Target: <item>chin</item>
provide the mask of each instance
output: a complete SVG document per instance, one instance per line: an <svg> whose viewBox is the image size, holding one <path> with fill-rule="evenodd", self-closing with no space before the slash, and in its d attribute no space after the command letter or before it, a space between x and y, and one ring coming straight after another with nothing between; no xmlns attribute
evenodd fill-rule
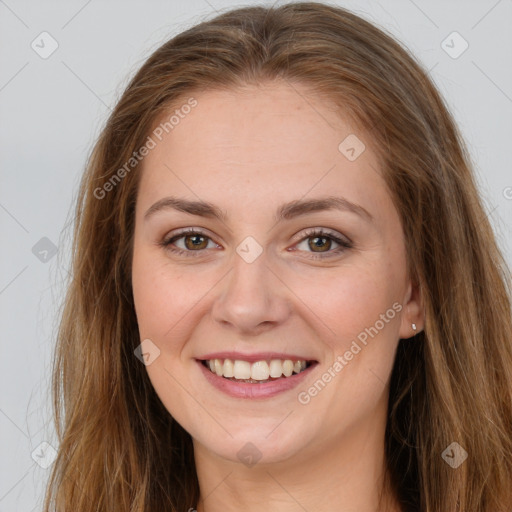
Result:
<svg viewBox="0 0 512 512"><path fill-rule="evenodd" d="M235 463L242 463L250 467L255 464L273 464L286 461L298 455L304 456L306 445L306 430L297 426L291 429L292 425L288 424L286 420L276 428L282 418L277 422L272 418L271 422L267 417L258 425L245 425L231 426L229 431L233 438L227 433L223 434L221 438L217 435L213 436L207 435L195 439L202 444L210 451L222 458Z"/></svg>

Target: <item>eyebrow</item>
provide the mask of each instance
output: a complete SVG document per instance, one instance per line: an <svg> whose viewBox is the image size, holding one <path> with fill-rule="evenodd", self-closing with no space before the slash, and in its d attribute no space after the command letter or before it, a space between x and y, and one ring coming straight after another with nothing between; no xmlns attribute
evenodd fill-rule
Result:
<svg viewBox="0 0 512 512"><path fill-rule="evenodd" d="M353 213L370 222L375 219L370 212L360 205L354 203L342 197L328 196L318 198L303 200L294 200L284 204L279 207L274 217L275 221L290 220L299 216L316 212L332 210L347 211ZM157 212L171 209L202 217L215 218L220 220L226 222L227 216L221 209L211 203L203 201L194 201L170 196L161 199L155 203L148 209L144 215L144 220L148 219Z"/></svg>

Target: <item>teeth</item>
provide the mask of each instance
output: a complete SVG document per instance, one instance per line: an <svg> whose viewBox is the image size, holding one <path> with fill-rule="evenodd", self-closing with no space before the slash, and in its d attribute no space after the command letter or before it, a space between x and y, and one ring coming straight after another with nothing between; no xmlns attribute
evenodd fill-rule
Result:
<svg viewBox="0 0 512 512"><path fill-rule="evenodd" d="M269 371L269 366L266 361L259 361L251 364L251 378L255 380L268 380L270 372Z"/></svg>
<svg viewBox="0 0 512 512"><path fill-rule="evenodd" d="M248 361L236 360L234 363L234 377L237 379L247 379L251 378L251 365ZM215 361L220 361L216 359Z"/></svg>
<svg viewBox="0 0 512 512"><path fill-rule="evenodd" d="M226 359L224 360L223 369L223 376L226 377L234 377L234 363L230 359Z"/></svg>
<svg viewBox="0 0 512 512"><path fill-rule="evenodd" d="M266 381L270 378L290 377L293 373L297 374L306 369L307 364L305 360L281 360L275 359L268 361L259 361L252 363L242 360L234 360L227 359L223 360L217 359L206 361L206 363L212 373L228 378L233 378L241 380Z"/></svg>
<svg viewBox="0 0 512 512"><path fill-rule="evenodd" d="M287 377L291 376L293 372L294 364L291 360L285 360L282 365L283 369L283 374Z"/></svg>
<svg viewBox="0 0 512 512"><path fill-rule="evenodd" d="M270 377L277 378L281 377L282 373L282 362L279 360L271 360L270 363Z"/></svg>

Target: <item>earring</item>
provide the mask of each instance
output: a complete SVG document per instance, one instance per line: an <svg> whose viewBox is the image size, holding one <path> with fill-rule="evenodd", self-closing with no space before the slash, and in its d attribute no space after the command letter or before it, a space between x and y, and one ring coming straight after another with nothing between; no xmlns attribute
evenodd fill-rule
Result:
<svg viewBox="0 0 512 512"><path fill-rule="evenodd" d="M417 328L415 323L412 323L412 328L415 332Z"/></svg>

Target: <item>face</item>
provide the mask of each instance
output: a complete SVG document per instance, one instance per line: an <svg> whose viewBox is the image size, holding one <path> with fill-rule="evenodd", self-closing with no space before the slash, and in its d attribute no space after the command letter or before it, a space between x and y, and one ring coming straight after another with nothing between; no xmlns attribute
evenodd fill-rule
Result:
<svg viewBox="0 0 512 512"><path fill-rule="evenodd" d="M297 459L330 449L352 430L375 421L387 404L387 387L399 338L413 336L406 313L413 305L411 287L406 273L405 246L399 217L387 191L376 158L364 133L347 122L332 106L298 86L275 83L233 91L209 91L193 96L198 103L168 132L144 158L137 199L132 271L134 299L141 340L151 355L146 368L155 390L170 414L192 435L195 445L227 460L240 461L245 449L268 463Z"/></svg>

